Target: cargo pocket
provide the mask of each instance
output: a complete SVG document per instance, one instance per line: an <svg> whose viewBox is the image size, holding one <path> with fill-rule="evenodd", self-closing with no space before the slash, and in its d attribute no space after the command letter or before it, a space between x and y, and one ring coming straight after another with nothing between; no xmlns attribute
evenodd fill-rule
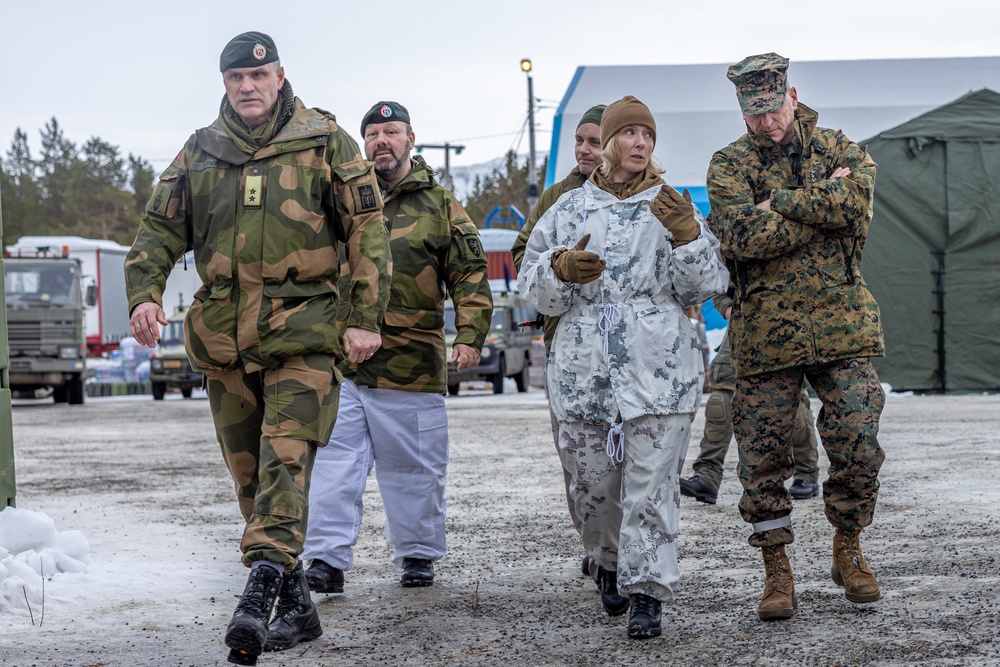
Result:
<svg viewBox="0 0 1000 667"><path fill-rule="evenodd" d="M218 282L209 287L203 287L196 292L190 309L184 320L185 342L189 359L194 367L200 370L223 370L233 367L239 359L235 340L236 322L236 309L232 302L232 282Z"/></svg>

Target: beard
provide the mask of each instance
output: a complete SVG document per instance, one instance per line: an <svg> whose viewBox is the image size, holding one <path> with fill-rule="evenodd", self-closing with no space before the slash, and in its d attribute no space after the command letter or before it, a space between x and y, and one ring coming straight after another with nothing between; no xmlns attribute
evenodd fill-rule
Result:
<svg viewBox="0 0 1000 667"><path fill-rule="evenodd" d="M377 162L375 164L375 173L384 180L392 180L393 177L398 174L403 164L402 159L393 154L391 160L383 166Z"/></svg>
<svg viewBox="0 0 1000 667"><path fill-rule="evenodd" d="M394 179L409 159L409 144L407 147L396 154L391 146L380 146L376 147L376 153L386 150L391 158L386 162L386 155L381 155L374 158L376 175L380 177L384 180L390 181Z"/></svg>

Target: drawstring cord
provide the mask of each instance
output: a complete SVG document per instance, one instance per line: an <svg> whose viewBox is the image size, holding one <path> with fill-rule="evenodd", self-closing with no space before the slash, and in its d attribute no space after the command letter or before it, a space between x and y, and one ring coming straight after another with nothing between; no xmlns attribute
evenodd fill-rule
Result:
<svg viewBox="0 0 1000 667"><path fill-rule="evenodd" d="M621 314L617 304L605 304L603 307L601 317L598 323L598 328L603 334L603 353L606 357L609 347L609 333L611 329L621 321Z"/></svg>
<svg viewBox="0 0 1000 667"><path fill-rule="evenodd" d="M621 464L624 459L624 432L621 427L624 422L619 422L612 425L608 433L606 444L606 453L614 464Z"/></svg>

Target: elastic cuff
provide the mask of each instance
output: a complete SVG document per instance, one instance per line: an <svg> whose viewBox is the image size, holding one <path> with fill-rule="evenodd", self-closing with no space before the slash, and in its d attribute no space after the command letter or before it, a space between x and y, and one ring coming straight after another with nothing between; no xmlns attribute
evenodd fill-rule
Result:
<svg viewBox="0 0 1000 667"><path fill-rule="evenodd" d="M764 532L792 526L791 525L791 515L790 514L774 519L760 522L756 522L752 524L753 531L756 533Z"/></svg>

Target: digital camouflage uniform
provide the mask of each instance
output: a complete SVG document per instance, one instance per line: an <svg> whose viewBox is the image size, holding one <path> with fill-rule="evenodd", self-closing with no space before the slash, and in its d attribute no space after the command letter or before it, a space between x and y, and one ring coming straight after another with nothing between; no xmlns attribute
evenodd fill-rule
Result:
<svg viewBox="0 0 1000 667"><path fill-rule="evenodd" d="M732 414L732 400L737 385L730 360L730 343L727 335L723 340L709 366L707 373L711 393L705 404L705 425L698 456L692 467L695 474L716 489L720 487L726 458L734 432ZM795 477L815 484L818 479L818 464L817 440L814 426L815 418L811 409L807 390L804 385L800 395L791 437L791 446Z"/></svg>
<svg viewBox="0 0 1000 667"><path fill-rule="evenodd" d="M326 444L335 420L339 379L335 367L340 351L337 312L338 246L345 246L352 276L350 325L378 332L388 295L388 245L381 219L382 203L372 166L363 160L356 144L327 113L308 109L295 97L293 114L272 140L251 155L240 150L227 133L221 117L192 136L160 178L149 201L125 267L130 311L142 302L160 303L167 275L188 247L194 249L196 268L203 283L185 319L186 348L193 366L206 372L208 393L222 451L236 485L240 508L247 522L242 542L245 564L265 559L293 569L305 535L307 486L316 446Z"/></svg>
<svg viewBox="0 0 1000 667"><path fill-rule="evenodd" d="M543 192L535 206L530 213L511 250L516 270L520 271L528 238L541 216L558 201L563 194L579 188L588 180L580 171L579 167L575 167L561 182L553 184ZM551 346L552 339L559 321L559 317L551 316L540 316L542 321L543 339L547 354ZM566 489L567 502L572 524L579 533L583 524L576 513L575 504L568 488L573 471L564 470L564 481ZM558 421L550 408L550 418L555 446L558 453Z"/></svg>
<svg viewBox="0 0 1000 667"><path fill-rule="evenodd" d="M861 256L871 216L876 165L864 150L838 131L817 127L817 113L800 102L794 124L798 154L788 152L765 135L746 135L714 154L708 172L708 191L711 207L710 226L718 236L736 287L729 333L737 385L733 403L733 419L740 455L739 475L745 491L740 503L741 515L755 527L749 541L754 547L792 543L791 499L783 483L792 473L788 445L803 380L807 378L823 403L818 422L820 437L831 463L823 491L827 517L836 527L855 531L871 523L878 491L878 471L885 456L877 441L878 420L885 398L869 358L884 354L878 307L860 275ZM847 177L829 178L838 166L852 170ZM755 206L770 199L770 212Z"/></svg>
<svg viewBox="0 0 1000 667"><path fill-rule="evenodd" d="M404 558L440 559L445 553L445 490L449 443L444 395L448 386L443 304L449 295L455 304L456 342L481 350L489 330L494 305L478 230L451 192L436 183L433 172L420 156L414 156L409 173L393 187L383 191L385 226L389 233L393 270L380 347L371 358L354 365L345 360L340 367L346 379L339 414L329 445L318 454L310 499L311 517L303 558L320 560L333 568L350 569L363 515L363 498L367 477L373 464L386 515L386 537L395 550L394 562L401 566ZM341 286L347 289L350 276L342 275Z"/></svg>

